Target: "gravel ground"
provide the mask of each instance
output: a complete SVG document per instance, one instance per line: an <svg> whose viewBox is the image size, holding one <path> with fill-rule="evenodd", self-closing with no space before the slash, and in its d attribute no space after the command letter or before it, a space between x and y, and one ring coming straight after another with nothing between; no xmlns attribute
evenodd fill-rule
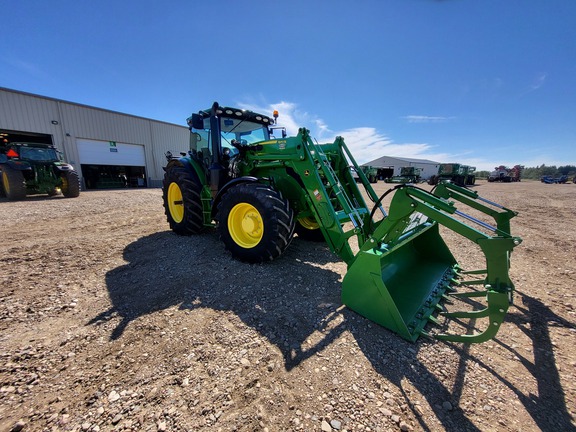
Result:
<svg viewBox="0 0 576 432"><path fill-rule="evenodd" d="M213 230L194 237L178 237L167 229L159 189L88 191L76 199L32 197L18 203L0 199L0 265L0 431L9 431L371 431L539 431L576 431L576 281L574 211L575 184L549 185L529 181L509 184L479 183L475 188L484 196L520 212L513 222L513 232L525 240L513 253L511 274L517 289L515 303L495 340L474 346L421 340L411 344L340 305L340 284L347 267L322 244L294 239L284 256L270 264L250 265L231 260ZM451 233L444 233L453 252L466 265L479 263L468 245ZM377 183L376 191L382 193L389 185Z"/></svg>

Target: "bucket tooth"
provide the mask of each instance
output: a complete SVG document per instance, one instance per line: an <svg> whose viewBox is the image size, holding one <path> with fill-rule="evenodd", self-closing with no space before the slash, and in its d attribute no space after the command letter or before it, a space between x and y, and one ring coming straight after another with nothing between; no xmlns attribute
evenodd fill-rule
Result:
<svg viewBox="0 0 576 432"><path fill-rule="evenodd" d="M470 291L468 292L455 292L450 294L450 296L460 298L467 298L484 297L487 295L487 291Z"/></svg>
<svg viewBox="0 0 576 432"><path fill-rule="evenodd" d="M424 330L419 330L418 333L419 335L428 339L433 340L436 338L429 333Z"/></svg>
<svg viewBox="0 0 576 432"><path fill-rule="evenodd" d="M435 316L431 315L428 317L428 321L433 324L440 326L441 324L440 320L438 320Z"/></svg>
<svg viewBox="0 0 576 432"><path fill-rule="evenodd" d="M480 318L484 317L489 316L489 307L484 309L471 311L464 311L446 312L442 312L442 315L449 318Z"/></svg>
<svg viewBox="0 0 576 432"><path fill-rule="evenodd" d="M475 280L461 281L461 285L469 286L476 285L482 285L486 282L484 280L480 279L473 279Z"/></svg>
<svg viewBox="0 0 576 432"><path fill-rule="evenodd" d="M489 305L485 309L467 312L463 311L459 312L449 312L441 314L448 318L469 318L473 319L480 318L488 318L485 330L479 333L469 334L435 334L434 338L445 341L469 343L480 343L485 342L493 338L497 333L504 319L509 306L508 293L504 292L489 290L487 294L487 303Z"/></svg>
<svg viewBox="0 0 576 432"><path fill-rule="evenodd" d="M479 269L475 270L463 271L462 274L487 274L487 269Z"/></svg>

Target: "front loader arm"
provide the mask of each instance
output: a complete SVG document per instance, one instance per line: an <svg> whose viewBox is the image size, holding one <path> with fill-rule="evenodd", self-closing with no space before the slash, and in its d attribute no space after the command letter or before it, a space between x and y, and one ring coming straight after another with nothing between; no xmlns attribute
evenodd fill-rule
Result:
<svg viewBox="0 0 576 432"><path fill-rule="evenodd" d="M479 211L492 217L496 223L499 231L510 235L510 220L517 215L517 212L511 210L499 204L493 202L484 198L480 197L478 193L467 188L459 186L450 182L441 182L434 189L433 194L444 199L454 199Z"/></svg>

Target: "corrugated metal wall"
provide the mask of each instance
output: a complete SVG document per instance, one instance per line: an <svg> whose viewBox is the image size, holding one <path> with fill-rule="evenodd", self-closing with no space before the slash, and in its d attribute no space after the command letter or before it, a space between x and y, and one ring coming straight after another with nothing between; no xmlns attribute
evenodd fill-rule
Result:
<svg viewBox="0 0 576 432"><path fill-rule="evenodd" d="M439 164L434 162L427 162L423 160L419 161L413 159L409 160L387 156L384 156L364 165L372 165L384 168L385 167L393 167L395 176L400 175L402 167L414 166L422 169L421 177L426 180L433 175L438 174Z"/></svg>
<svg viewBox="0 0 576 432"><path fill-rule="evenodd" d="M147 179L149 187L160 187L163 175L162 167L167 163L164 154L169 150L175 154L188 150L189 132L186 127L82 105L26 93L0 87L0 129L47 134L52 135L54 144L65 153L66 160L75 165L79 165L79 156L76 139L90 139L143 145L145 149Z"/></svg>

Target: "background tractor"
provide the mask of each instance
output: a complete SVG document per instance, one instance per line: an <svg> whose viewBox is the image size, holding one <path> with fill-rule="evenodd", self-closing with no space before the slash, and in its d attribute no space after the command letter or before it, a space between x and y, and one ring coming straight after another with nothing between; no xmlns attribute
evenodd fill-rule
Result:
<svg viewBox="0 0 576 432"><path fill-rule="evenodd" d="M488 182L506 182L504 183L513 182L521 182L521 176L524 166L520 165L516 165L511 168L502 165L494 168L494 172L493 170L488 177Z"/></svg>
<svg viewBox="0 0 576 432"><path fill-rule="evenodd" d="M349 266L342 284L342 302L356 312L412 341L423 335L445 340L482 343L495 335L508 309L514 288L508 274L510 253L522 241L510 234L510 219L517 213L478 197L477 193L451 184L440 183L432 193L408 184L398 184L380 197L376 195L368 179L351 154L342 137L337 137L333 143L319 144L313 141L307 129L301 127L296 136L288 137L284 128L276 126L277 113L272 117L215 103L212 107L194 114L187 120L191 131L189 152L176 157L168 152L163 183L163 202L168 223L174 232L181 235L193 235L215 226L222 242L233 258L250 263L259 263L277 258L289 247L295 232L300 239L322 241ZM467 272L462 269L440 235L439 225L452 230L478 246L484 257L483 268ZM488 318L489 324L479 332L460 335L429 331L424 327L429 323L441 324L437 317L439 310L446 318L471 319ZM486 304L482 310L448 312L441 306L449 295L455 299L472 297ZM456 204L468 206L495 221L495 226L477 219L457 209ZM383 207L382 201L389 193L392 199L387 213ZM373 205L368 207L359 185ZM358 174L360 182L354 181L353 170Z"/></svg>
<svg viewBox="0 0 576 432"><path fill-rule="evenodd" d="M401 167L400 175L390 177L384 180L387 183L419 183L421 179L421 172L422 172L421 168L410 166L405 167Z"/></svg>
<svg viewBox="0 0 576 432"><path fill-rule="evenodd" d="M53 145L34 143L14 142L6 144L0 144L0 173L1 177L0 194L11 200L25 199L26 195L46 193L50 196L56 195L60 190L65 197L78 197L80 192L80 186L78 174L71 165L63 162L60 154Z"/></svg>
<svg viewBox="0 0 576 432"><path fill-rule="evenodd" d="M450 181L460 186L467 186L474 185L476 180L475 172L476 168L475 167L454 163L444 163L439 166L438 175L432 175L428 181L429 185L435 185L443 181Z"/></svg>

